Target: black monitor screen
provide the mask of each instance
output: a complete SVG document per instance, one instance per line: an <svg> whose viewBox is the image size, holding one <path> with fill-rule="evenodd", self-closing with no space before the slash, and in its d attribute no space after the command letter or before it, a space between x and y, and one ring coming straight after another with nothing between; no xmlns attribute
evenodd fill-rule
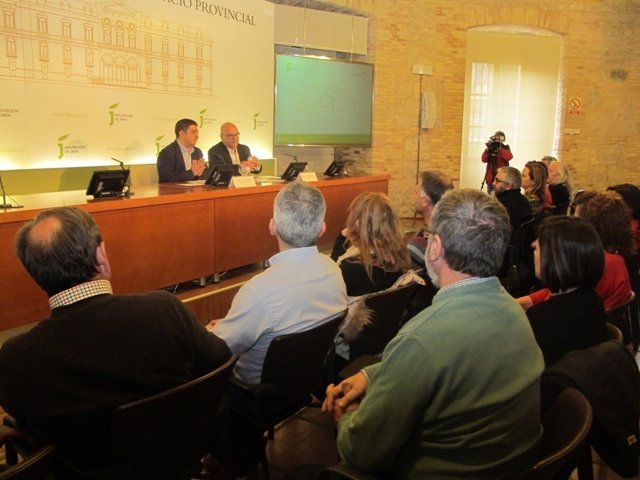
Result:
<svg viewBox="0 0 640 480"><path fill-rule="evenodd" d="M115 197L122 196L126 186L130 174L130 170L127 169L123 170L108 170L94 171L86 191L86 195L90 195L96 198Z"/></svg>
<svg viewBox="0 0 640 480"><path fill-rule="evenodd" d="M287 167L281 177L284 180L289 181L294 180L305 168L308 162L291 162Z"/></svg>
<svg viewBox="0 0 640 480"><path fill-rule="evenodd" d="M231 164L233 165L216 165L212 167L210 172L205 182L205 185L214 187L221 186L228 186L230 182L232 176L236 176L240 175L239 170L239 165Z"/></svg>
<svg viewBox="0 0 640 480"><path fill-rule="evenodd" d="M341 160L334 160L325 171L324 175L328 177L333 177L344 176L345 172L344 173L345 161Z"/></svg>

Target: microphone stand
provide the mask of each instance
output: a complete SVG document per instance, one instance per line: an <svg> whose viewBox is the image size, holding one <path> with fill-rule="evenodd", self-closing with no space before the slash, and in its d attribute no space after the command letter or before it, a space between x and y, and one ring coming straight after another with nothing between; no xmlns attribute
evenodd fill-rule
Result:
<svg viewBox="0 0 640 480"><path fill-rule="evenodd" d="M135 194L132 189L131 186L131 175L127 176L127 181L126 185L127 191L123 193L123 196L130 196ZM122 170L125 171L127 170L124 165L124 162L121 161L113 157L110 157L110 159L120 164Z"/></svg>
<svg viewBox="0 0 640 480"><path fill-rule="evenodd" d="M16 203L15 205L6 202L6 194L3 182L1 176L0 177L0 187L2 191L2 204L0 205L0 209L22 208L24 206ZM9 198L11 199L10 195Z"/></svg>

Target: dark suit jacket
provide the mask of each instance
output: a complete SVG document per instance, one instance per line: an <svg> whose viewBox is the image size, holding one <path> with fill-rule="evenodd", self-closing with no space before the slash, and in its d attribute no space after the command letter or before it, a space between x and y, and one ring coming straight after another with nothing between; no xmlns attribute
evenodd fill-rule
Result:
<svg viewBox="0 0 640 480"><path fill-rule="evenodd" d="M191 170L186 170L180 146L176 140L162 149L158 156L157 162L158 180L160 183L165 182L182 182L197 179ZM195 160L203 158L203 153L198 147L194 147L191 157ZM206 177L206 172L201 177Z"/></svg>
<svg viewBox="0 0 640 480"><path fill-rule="evenodd" d="M533 212L530 203L525 196L522 195L519 189L513 189L509 190L506 190L496 195L497 200L504 205L509 215L512 231L512 236L522 223L527 220L533 218Z"/></svg>
<svg viewBox="0 0 640 480"><path fill-rule="evenodd" d="M232 160L227 147L223 142L219 142L208 150L209 167L212 167L216 165L232 165ZM237 149L240 161L246 161L251 155L250 148L246 145L238 144ZM253 172L259 173L262 169L261 167Z"/></svg>

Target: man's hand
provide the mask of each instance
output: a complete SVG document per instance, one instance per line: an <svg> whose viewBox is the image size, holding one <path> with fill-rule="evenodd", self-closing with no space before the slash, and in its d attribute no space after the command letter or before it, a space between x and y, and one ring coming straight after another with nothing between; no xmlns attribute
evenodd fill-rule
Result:
<svg viewBox="0 0 640 480"><path fill-rule="evenodd" d="M191 171L193 172L194 176L198 177L201 176L204 171L206 167L206 165L204 159L201 159L197 160L192 160L191 167Z"/></svg>
<svg viewBox="0 0 640 480"><path fill-rule="evenodd" d="M249 168L251 171L256 170L260 168L260 161L254 156L250 156L248 159L243 162L240 162L241 164Z"/></svg>
<svg viewBox="0 0 640 480"><path fill-rule="evenodd" d="M326 390L326 397L321 408L323 412L333 412L335 421L339 421L340 417L347 411L351 411L357 408L360 400L365 394L368 384L368 380L366 376L362 371L344 380L339 385L330 384Z"/></svg>

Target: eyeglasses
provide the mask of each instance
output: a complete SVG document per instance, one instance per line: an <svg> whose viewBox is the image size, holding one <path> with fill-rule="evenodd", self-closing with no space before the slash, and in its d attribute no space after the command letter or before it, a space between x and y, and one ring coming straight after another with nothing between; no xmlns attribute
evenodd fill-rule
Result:
<svg viewBox="0 0 640 480"><path fill-rule="evenodd" d="M234 134L223 134L224 137L231 138L235 138L240 136L240 133L238 132Z"/></svg>

